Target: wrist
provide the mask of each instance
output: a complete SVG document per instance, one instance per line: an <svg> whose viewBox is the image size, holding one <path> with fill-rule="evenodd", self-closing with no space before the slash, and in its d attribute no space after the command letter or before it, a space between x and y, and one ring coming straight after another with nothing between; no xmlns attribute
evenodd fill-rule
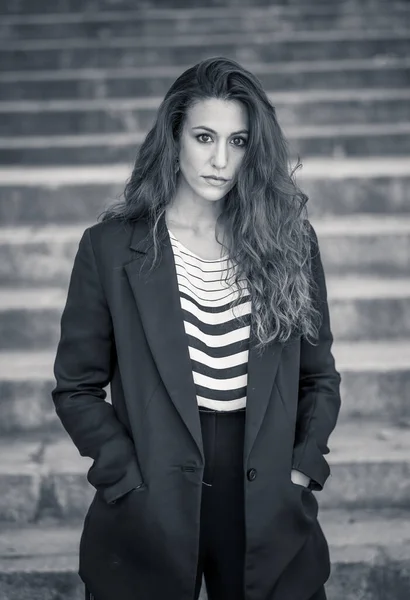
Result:
<svg viewBox="0 0 410 600"><path fill-rule="evenodd" d="M311 480L308 476L301 472L295 469L291 469L291 478L292 482L302 486L307 487L309 486Z"/></svg>

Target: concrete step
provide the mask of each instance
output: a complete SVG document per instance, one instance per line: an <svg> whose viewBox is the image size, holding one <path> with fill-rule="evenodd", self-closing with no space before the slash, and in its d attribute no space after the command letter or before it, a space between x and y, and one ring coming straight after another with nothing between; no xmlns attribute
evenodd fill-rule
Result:
<svg viewBox="0 0 410 600"><path fill-rule="evenodd" d="M358 11L346 11L345 5L272 6L258 7L237 7L233 14L232 8L222 7L215 7L211 9L146 9L117 11L113 10L96 13L84 13L28 15L7 15L2 18L1 29L2 39L65 39L69 38L108 39L124 36L158 35L205 34L211 31L216 33L279 31L350 29L360 28L364 30L379 28L385 30L403 27L410 24L410 7L403 2L396 7L381 6L378 11L368 8Z"/></svg>
<svg viewBox="0 0 410 600"><path fill-rule="evenodd" d="M69 436L61 427L61 432L51 433L2 436L0 443L2 461L0 465L0 521L15 522L35 522L49 516L66 521L84 517L95 490L87 481L87 474L94 461L90 458L81 456ZM409 427L399 427L371 421L366 419L339 423L332 434L329 443L330 453L326 456L332 472L323 490L316 494L323 508L368 508L409 507L410 499L409 457L410 445Z"/></svg>
<svg viewBox="0 0 410 600"><path fill-rule="evenodd" d="M336 367L342 376L341 390L342 406L339 417L340 422L358 419L386 422L396 426L408 426L410 422L410 406L408 401L410 386L410 339L403 339L374 341L344 342L336 338L332 348L336 363ZM55 385L53 370L55 358L55 348L41 351L36 348L32 351L10 351L0 352L0 397L0 434L14 435L26 432L41 433L62 432L61 424L55 412L51 397L51 391ZM107 401L111 402L110 386L107 386Z"/></svg>
<svg viewBox="0 0 410 600"><path fill-rule="evenodd" d="M110 11L113 7L113 0L57 0L53 5L53 12L67 14L81 12L85 13L89 12ZM174 0L171 7L185 9L190 8L213 8L230 6L236 9L241 7L258 6L262 7L271 6L271 0L258 0L254 3L249 0L211 0L205 4L204 0ZM0 13L11 14L40 14L50 12L50 6L47 0L39 0L34 4L29 0L8 0L7 4L0 8ZM379 10L391 6L392 10L403 5L403 1L393 0L389 2L385 0L343 0L335 0L331 5L347 11L362 10L371 8ZM144 8L150 9L169 8L169 0L144 0ZM134 0L115 0L115 10L127 10L136 8ZM275 6L282 6L303 7L305 3L301 0L275 0ZM327 5L327 0L315 0L309 4L316 7L322 7Z"/></svg>
<svg viewBox="0 0 410 600"><path fill-rule="evenodd" d="M1 136L29 136L46 135L54 136L78 134L125 133L147 131L152 128L162 97L148 97L144 98L121 98L111 99L20 101L0 102ZM410 89L383 89L319 90L284 92L268 92L269 97L277 112L279 123L285 128L346 123L359 124L410 122Z"/></svg>
<svg viewBox="0 0 410 600"><path fill-rule="evenodd" d="M374 278L362 277L327 278L329 306L334 336L341 340L353 341L365 339L374 340L410 337L410 279ZM66 294L65 290L60 288L10 288L2 287L0 298L0 350L7 351L46 349L56 346L60 333L60 316L65 304Z"/></svg>
<svg viewBox="0 0 410 600"><path fill-rule="evenodd" d="M409 277L410 218L408 214L394 216L382 215L376 216L356 214L350 217L338 216L336 221L333 217L312 219L319 237L323 263L327 276L349 276L386 277L386 283L392 278ZM79 240L85 228L95 221L67 226L52 225L7 227L0 228L0 277L3 285L18 288L25 291L27 287L34 286L40 288L58 286L64 290L68 282Z"/></svg>
<svg viewBox="0 0 410 600"><path fill-rule="evenodd" d="M397 600L407 600L408 588L410 580L410 520L408 511L399 509L365 510L321 509L318 518L329 545L332 568L331 575L325 586L328 597L334 600L347 600L393 598ZM80 539L83 526L83 521L71 525L49 522L34 524L4 524L0 530L0 595L5 600L42 600L52 594L56 600L82 600L84 596L84 586L78 575L78 559ZM206 600L206 591L203 585L200 600Z"/></svg>
<svg viewBox="0 0 410 600"><path fill-rule="evenodd" d="M409 221L408 216L368 215L353 214L352 216L320 218L312 221L320 238L321 251L325 272L331 275L349 275L353 273L377 277L382 274L388 280L396 275L406 276L409 268Z"/></svg>
<svg viewBox="0 0 410 600"><path fill-rule="evenodd" d="M400 509L367 510L320 509L318 518L329 545L332 568L331 575L325 586L328 597L334 600L347 600L391 598L398 600L406 600L410 578L410 532L408 511ZM52 593L55 600L82 600L84 596L84 586L78 575L78 554L83 522L68 525L50 522L23 525L19 524L4 524L0 530L0 595L5 600L42 600ZM206 590L203 584L200 600L206 600Z"/></svg>
<svg viewBox="0 0 410 600"><path fill-rule="evenodd" d="M327 277L328 298L334 336L341 340L353 341L389 339L393 340L397 338L410 336L410 279L376 278L363 276L359 277Z"/></svg>
<svg viewBox="0 0 410 600"><path fill-rule="evenodd" d="M407 29L403 27L394 31L374 30L365 31L357 30L300 31L296 37L293 33L264 32L256 33L210 34L180 35L176 38L161 36L122 37L110 39L109 45L105 40L74 38L59 40L38 40L14 41L6 40L0 44L0 71L71 68L134 67L145 65L172 65L185 64L188 55L192 64L206 57L220 55L229 56L239 61L266 62L301 60L320 60L325 56L329 59L352 58L374 58L384 56L407 57L410 51L410 40Z"/></svg>
<svg viewBox="0 0 410 600"><path fill-rule="evenodd" d="M108 165L52 168L29 168L13 167L0 169L0 221L4 226L17 225L71 224L93 222L104 208L121 195L130 172L126 165ZM334 215L346 216L365 215L402 214L405 218L410 206L410 157L392 157L365 158L333 160L325 158L317 160L309 159L303 161L303 166L296 174L297 183L309 197L308 208L309 216L315 220Z"/></svg>
<svg viewBox="0 0 410 600"><path fill-rule="evenodd" d="M5 166L22 165L75 165L112 163L110 164L126 163L131 168L141 144L146 136L146 132L133 132L85 135L45 136L18 136L0 137L0 163ZM373 156L401 156L410 154L410 121L397 123L355 124L350 123L334 125L284 127L284 133L289 142L290 157L311 158L317 157L334 158Z"/></svg>
<svg viewBox="0 0 410 600"><path fill-rule="evenodd" d="M47 70L29 70L0 72L0 100L5 100L78 99L163 96L178 76L191 65L169 66L165 67L145 66L137 68L90 68ZM325 89L386 88L407 88L410 83L410 57L398 58L391 55L367 59L350 59L259 63L242 61L243 65L254 73L261 81L265 89L280 91Z"/></svg>

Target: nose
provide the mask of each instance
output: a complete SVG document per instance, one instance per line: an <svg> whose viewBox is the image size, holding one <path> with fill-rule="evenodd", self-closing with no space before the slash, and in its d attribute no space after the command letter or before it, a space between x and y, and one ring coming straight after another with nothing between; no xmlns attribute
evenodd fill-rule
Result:
<svg viewBox="0 0 410 600"><path fill-rule="evenodd" d="M215 151L212 157L212 165L218 169L222 169L226 167L228 159L228 152L226 146L224 142L221 142L215 145Z"/></svg>

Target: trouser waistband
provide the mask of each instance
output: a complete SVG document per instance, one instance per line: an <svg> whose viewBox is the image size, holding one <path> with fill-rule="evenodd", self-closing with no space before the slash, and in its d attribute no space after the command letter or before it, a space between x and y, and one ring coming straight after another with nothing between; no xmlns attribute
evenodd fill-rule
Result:
<svg viewBox="0 0 410 600"><path fill-rule="evenodd" d="M242 413L246 412L246 407L229 411L223 411L211 409L207 407L199 406L198 408L200 413L208 413L220 415L226 415L233 414Z"/></svg>

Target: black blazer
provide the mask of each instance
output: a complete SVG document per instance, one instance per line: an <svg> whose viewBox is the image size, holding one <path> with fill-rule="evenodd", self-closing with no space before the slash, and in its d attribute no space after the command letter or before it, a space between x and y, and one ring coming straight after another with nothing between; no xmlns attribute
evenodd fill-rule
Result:
<svg viewBox="0 0 410 600"><path fill-rule="evenodd" d="M122 224L116 220L99 223L86 229L81 238L70 279L67 300L61 319L61 334L54 366L56 382L52 397L58 416L82 456L95 460L86 477L96 491L86 516L80 544L79 574L98 600L134 600L136 595L143 600L192 600L197 568L200 508L204 462L201 428L172 250L164 218L160 228L162 259L152 274L146 273L153 256L152 240L145 220ZM271 343L261 356L255 351L253 334L250 339L245 437L243 459L246 524L245 588L248 600L305 600L328 579L330 571L329 548L317 520L318 504L312 491L290 481L292 467L311 477L317 490L322 489L330 472L326 459L328 438L336 423L340 406L340 375L335 369L325 281L316 235L311 226L314 275L321 291L317 300L324 317L316 347L299 337L286 344ZM106 385L111 384L111 404L106 401Z"/></svg>

